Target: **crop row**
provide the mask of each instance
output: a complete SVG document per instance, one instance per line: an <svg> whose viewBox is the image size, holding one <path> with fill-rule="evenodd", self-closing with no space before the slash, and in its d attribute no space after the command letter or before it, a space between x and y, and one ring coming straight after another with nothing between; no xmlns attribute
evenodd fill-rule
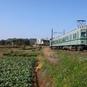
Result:
<svg viewBox="0 0 87 87"><path fill-rule="evenodd" d="M36 57L37 55L37 53L32 53L34 52L30 53L18 52L11 52L9 53L5 53L2 55L7 56L13 56L13 57L15 56L18 57L16 56L21 57Z"/></svg>
<svg viewBox="0 0 87 87"><path fill-rule="evenodd" d="M0 87L33 87L33 84L32 84L34 80L34 76L35 62L36 62L35 58L30 57L32 58L24 57L8 57L4 58L1 58L0 61Z"/></svg>

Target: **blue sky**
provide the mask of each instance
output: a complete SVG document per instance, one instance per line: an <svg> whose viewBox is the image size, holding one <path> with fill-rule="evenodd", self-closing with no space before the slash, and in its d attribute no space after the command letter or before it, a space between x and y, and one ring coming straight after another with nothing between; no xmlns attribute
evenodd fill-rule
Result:
<svg viewBox="0 0 87 87"><path fill-rule="evenodd" d="M77 23L76 24L76 20L81 19L86 19L87 21L87 0L0 0L0 39L5 39L14 37L19 38L45 38L50 37L51 30L52 28L57 32L63 32L63 30L68 31L69 31L76 27Z"/></svg>

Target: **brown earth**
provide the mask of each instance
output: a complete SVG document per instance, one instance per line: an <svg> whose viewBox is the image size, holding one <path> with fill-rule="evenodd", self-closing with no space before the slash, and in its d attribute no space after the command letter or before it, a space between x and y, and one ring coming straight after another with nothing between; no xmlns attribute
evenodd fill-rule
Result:
<svg viewBox="0 0 87 87"><path fill-rule="evenodd" d="M58 59L56 55L51 49L51 48L48 47L43 49L43 53L46 59L52 64L57 64L58 63Z"/></svg>
<svg viewBox="0 0 87 87"><path fill-rule="evenodd" d="M53 82L53 80L51 76L49 74L48 76L47 70L46 68L43 72L41 69L43 66L43 62L42 64L40 60L38 63L38 65L36 69L38 81L39 87L54 87ZM38 59L45 58L49 63L53 64L53 65L58 63L58 59L54 52L48 47L46 47L42 49L43 58L42 56L37 56L40 58Z"/></svg>

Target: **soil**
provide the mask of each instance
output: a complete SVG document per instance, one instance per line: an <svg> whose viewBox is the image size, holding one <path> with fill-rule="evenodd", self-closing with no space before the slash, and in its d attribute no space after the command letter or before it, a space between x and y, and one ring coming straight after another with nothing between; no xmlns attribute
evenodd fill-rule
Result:
<svg viewBox="0 0 87 87"><path fill-rule="evenodd" d="M48 47L43 49L43 53L46 59L52 64L57 64L58 63L58 59L54 52L51 50L52 49Z"/></svg>
<svg viewBox="0 0 87 87"><path fill-rule="evenodd" d="M43 66L41 62L38 62L38 65L36 69L38 81L38 87L54 87L53 82L53 80L51 76L47 74L47 69L46 69L43 71L41 70L42 66ZM44 58L46 58L49 63L53 64L57 64L58 63L58 59L54 52L48 47L44 47L46 48L42 48L44 49L42 50ZM40 57L42 56L37 56Z"/></svg>
<svg viewBox="0 0 87 87"><path fill-rule="evenodd" d="M46 69L44 72L38 71L37 75L38 77L38 79L39 87L54 87L52 83L53 83L52 78L48 75L47 74Z"/></svg>

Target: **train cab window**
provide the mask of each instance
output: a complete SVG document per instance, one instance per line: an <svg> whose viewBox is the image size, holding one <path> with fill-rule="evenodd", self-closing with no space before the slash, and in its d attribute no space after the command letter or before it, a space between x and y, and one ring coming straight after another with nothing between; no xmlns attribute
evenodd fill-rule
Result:
<svg viewBox="0 0 87 87"><path fill-rule="evenodd" d="M86 37L86 32L81 32L81 37Z"/></svg>

